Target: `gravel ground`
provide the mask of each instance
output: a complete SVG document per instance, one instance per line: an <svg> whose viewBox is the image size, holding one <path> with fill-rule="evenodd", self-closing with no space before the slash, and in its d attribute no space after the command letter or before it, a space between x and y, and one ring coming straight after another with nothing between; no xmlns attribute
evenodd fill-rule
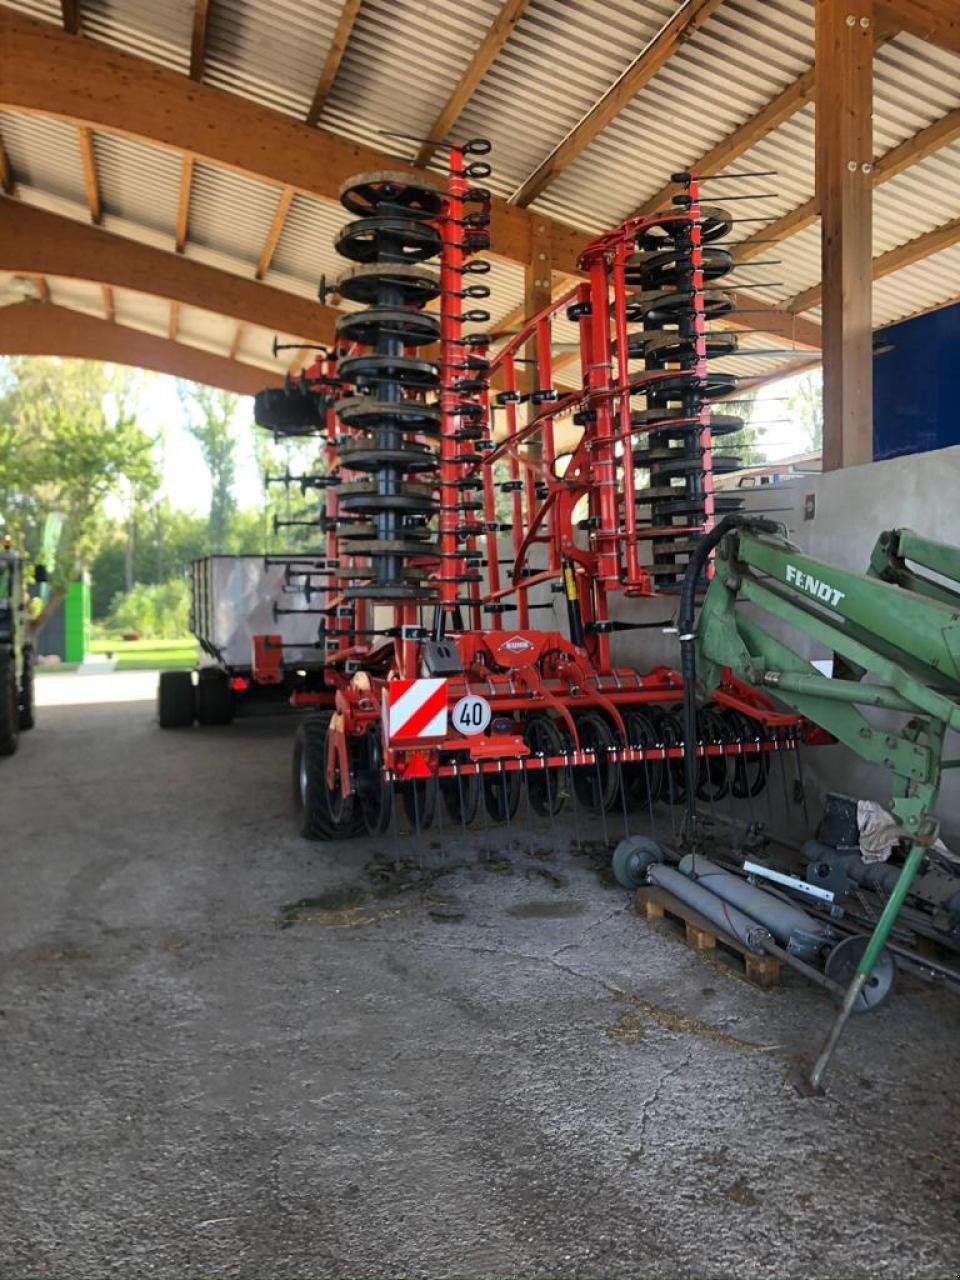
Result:
<svg viewBox="0 0 960 1280"><path fill-rule="evenodd" d="M0 1029L0 1275L5 1276L941 1276L958 1273L958 1111L953 1067L960 1003L909 979L885 1008L850 1028L822 1099L800 1098L791 1077L816 1049L833 1010L824 996L790 974L782 991L759 992L722 960L689 951L665 927L643 924L590 857L570 847L571 826L391 840L316 847L296 838L288 798L290 722L240 722L227 729L161 733L147 702L152 676L41 677L41 716L15 757L0 762ZM367 864L402 854L407 876L371 881Z"/></svg>

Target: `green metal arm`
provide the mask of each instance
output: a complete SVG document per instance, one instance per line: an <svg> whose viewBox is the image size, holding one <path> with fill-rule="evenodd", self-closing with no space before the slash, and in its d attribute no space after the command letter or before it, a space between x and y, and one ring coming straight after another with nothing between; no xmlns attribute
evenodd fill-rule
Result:
<svg viewBox="0 0 960 1280"><path fill-rule="evenodd" d="M695 629L698 691L708 696L719 686L725 667L754 687L761 687L828 732L862 759L888 768L893 776L893 812L913 840L905 865L860 962L843 1007L811 1076L817 1086L839 1035L875 965L928 846L939 832L935 811L941 776L943 739L948 727L960 731L960 592L948 584L960 581L960 551L899 529L880 535L867 575L860 575L808 557L785 538L742 528L725 536L717 549L712 579ZM841 658L844 671L861 675L862 679L832 679L818 671L803 654L773 633L767 618L778 632L799 633L805 648L815 644ZM861 708L877 707L904 714L910 719L896 731L872 726ZM906 567L906 558L949 580L945 585L917 574ZM752 605L749 617L739 606Z"/></svg>

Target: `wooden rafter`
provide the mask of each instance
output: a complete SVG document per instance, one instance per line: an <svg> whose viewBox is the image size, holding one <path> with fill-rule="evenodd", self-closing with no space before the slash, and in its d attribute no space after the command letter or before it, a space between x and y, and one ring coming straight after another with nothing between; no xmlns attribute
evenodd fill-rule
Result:
<svg viewBox="0 0 960 1280"><path fill-rule="evenodd" d="M311 126L316 124L321 114L325 102L334 83L361 4L361 0L343 0L340 16L332 38L309 110L306 117L306 123Z"/></svg>
<svg viewBox="0 0 960 1280"><path fill-rule="evenodd" d="M16 195L16 184L7 153L1 137L0 139L0 190L4 195L11 196Z"/></svg>
<svg viewBox="0 0 960 1280"><path fill-rule="evenodd" d="M282 332L292 332L304 339L321 343L332 343L337 312L312 300L166 251L17 201L5 201L0 204L0 271L36 276L43 275L93 281L169 300L187 306L195 306L253 325Z"/></svg>
<svg viewBox="0 0 960 1280"><path fill-rule="evenodd" d="M209 21L209 0L195 0L192 29L190 65L189 72L190 78L198 81L202 78L206 56L207 41Z"/></svg>
<svg viewBox="0 0 960 1280"><path fill-rule="evenodd" d="M500 8L445 105L428 132L429 141L422 145L415 159L415 165L425 166L448 134L529 5L531 0L502 0Z"/></svg>
<svg viewBox="0 0 960 1280"><path fill-rule="evenodd" d="M913 35L960 54L960 10L955 0L884 0L878 6L878 10L888 23Z"/></svg>
<svg viewBox="0 0 960 1280"><path fill-rule="evenodd" d="M87 204L91 222L96 226L101 225L103 212L92 134L92 129L78 125L77 130Z"/></svg>
<svg viewBox="0 0 960 1280"><path fill-rule="evenodd" d="M115 303L112 286L105 284L101 284L101 292L105 319L111 322L115 320Z"/></svg>
<svg viewBox="0 0 960 1280"><path fill-rule="evenodd" d="M524 182L511 200L523 208L536 199L575 158L619 114L670 58L712 15L724 0L687 0L614 83L559 145Z"/></svg>
<svg viewBox="0 0 960 1280"><path fill-rule="evenodd" d="M183 343L136 330L123 325L56 305L24 302L0 308L0 355L41 355L107 361L155 371L226 389L242 395L252 395L264 387L281 385L281 377L263 369L207 352Z"/></svg>
<svg viewBox="0 0 960 1280"><path fill-rule="evenodd" d="M871 177L874 188L891 179L956 141L960 136L960 108L956 108L874 160ZM760 229L756 234L760 240L783 240L811 226L820 215L816 197L812 198ZM735 249L736 261L743 262L765 251L769 246L762 243L744 245Z"/></svg>
<svg viewBox="0 0 960 1280"><path fill-rule="evenodd" d="M245 330L245 326L240 322L236 327L230 344L228 358L231 360L236 360Z"/></svg>
<svg viewBox="0 0 960 1280"><path fill-rule="evenodd" d="M180 304L175 301L171 301L169 309L168 322L168 339L172 341L176 341L179 320Z"/></svg>
<svg viewBox="0 0 960 1280"><path fill-rule="evenodd" d="M189 230L189 222L194 170L194 160L192 156L186 154L182 157L178 203L178 209L175 232L175 251L179 254L184 252Z"/></svg>
<svg viewBox="0 0 960 1280"><path fill-rule="evenodd" d="M51 299L49 284L45 276L41 275L37 275L33 277L38 290L39 301L43 303L49 303Z"/></svg>
<svg viewBox="0 0 960 1280"><path fill-rule="evenodd" d="M255 275L256 280L262 280L269 268L277 247L294 194L293 187L285 186L281 191L273 218L260 255Z"/></svg>
<svg viewBox="0 0 960 1280"><path fill-rule="evenodd" d="M80 0L61 0L61 16L63 29L67 34L74 35L79 32L80 22Z"/></svg>
<svg viewBox="0 0 960 1280"><path fill-rule="evenodd" d="M875 280L916 263L960 242L960 218L956 218L872 259L871 278ZM823 285L819 283L793 296L785 305L787 310L798 315L819 305L823 295Z"/></svg>

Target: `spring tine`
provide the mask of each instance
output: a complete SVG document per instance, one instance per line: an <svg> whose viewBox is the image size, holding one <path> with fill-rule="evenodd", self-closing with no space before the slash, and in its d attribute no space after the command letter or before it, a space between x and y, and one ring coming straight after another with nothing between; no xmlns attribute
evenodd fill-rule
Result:
<svg viewBox="0 0 960 1280"><path fill-rule="evenodd" d="M463 836L465 837L467 833L467 828L462 773L459 756L457 757L454 764L458 792L459 802L460 821Z"/></svg>
<svg viewBox="0 0 960 1280"><path fill-rule="evenodd" d="M394 847L394 854L395 868L399 871L400 859L400 841L399 837L398 800L399 798L391 777L388 784L392 790L390 812L391 823Z"/></svg>
<svg viewBox="0 0 960 1280"><path fill-rule="evenodd" d="M503 805L503 811L507 827L507 837L506 846L509 851L513 848L512 826L510 811L509 796L507 791L506 778L507 771L503 768L502 760L500 763L500 776Z"/></svg>
<svg viewBox="0 0 960 1280"><path fill-rule="evenodd" d="M788 830L789 828L790 804L785 760L783 751L779 750L776 754L778 755L785 809L784 814Z"/></svg>
<svg viewBox="0 0 960 1280"><path fill-rule="evenodd" d="M555 818L552 791L551 774L552 771L548 768L544 767L544 781L547 799L547 814L550 827L551 841L550 839L551 848L555 849L556 845L555 834ZM544 759L546 759L546 753L544 753Z"/></svg>
<svg viewBox="0 0 960 1280"><path fill-rule="evenodd" d="M525 766L521 772L522 786L524 794L525 814L525 823L527 834L527 850L528 856L532 860L534 856L533 845L533 839L529 790L529 771Z"/></svg>
<svg viewBox="0 0 960 1280"><path fill-rule="evenodd" d="M571 770L571 787L570 789L574 820L574 837L577 849L583 851L583 844L580 831L579 810L579 804L577 799L576 788L573 784L572 767L569 762L569 753L565 753L567 757L567 768Z"/></svg>
<svg viewBox="0 0 960 1280"><path fill-rule="evenodd" d="M412 785L412 790L414 817L415 834L417 838L419 864L421 875L424 869L423 856L423 848L424 842L421 838L421 829L419 807L418 789L417 784L418 780L414 779Z"/></svg>
<svg viewBox="0 0 960 1280"><path fill-rule="evenodd" d="M651 790L649 765L646 753L646 746L644 746L644 753L642 761L643 765L645 781L645 787L652 838L656 840L657 836L657 824L655 814L654 798Z"/></svg>
<svg viewBox="0 0 960 1280"><path fill-rule="evenodd" d="M810 823L807 805L807 798L801 758L803 745L798 737L795 748L794 753L797 777L804 820L805 829L809 830Z"/></svg>
<svg viewBox="0 0 960 1280"><path fill-rule="evenodd" d="M596 781L597 796L598 806L600 811L604 846L609 846L609 836L606 818L606 807L603 802L603 792L602 779L600 770L599 751L594 747L594 766Z"/></svg>

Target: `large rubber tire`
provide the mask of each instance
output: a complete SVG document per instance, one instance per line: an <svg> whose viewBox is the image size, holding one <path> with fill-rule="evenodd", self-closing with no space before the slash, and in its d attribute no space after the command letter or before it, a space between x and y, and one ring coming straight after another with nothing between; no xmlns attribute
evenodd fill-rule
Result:
<svg viewBox="0 0 960 1280"><path fill-rule="evenodd" d="M22 667L19 694L19 730L24 731L33 728L35 724L34 705L34 660L32 646L24 646L22 658Z"/></svg>
<svg viewBox="0 0 960 1280"><path fill-rule="evenodd" d="M224 673L217 672L212 674L201 673L196 688L196 718L199 724L207 726L220 726L228 724L233 720L235 711L234 694Z"/></svg>
<svg viewBox="0 0 960 1280"><path fill-rule="evenodd" d="M17 750L19 727L19 694L13 662L9 654L3 654L0 658L0 756L13 754Z"/></svg>
<svg viewBox="0 0 960 1280"><path fill-rule="evenodd" d="M301 835L308 840L327 841L349 838L359 834L361 824L356 808L356 796L331 795L326 783L327 738L332 712L322 712L310 716L298 727L294 741L293 764L293 790L294 802L299 811Z"/></svg>
<svg viewBox="0 0 960 1280"><path fill-rule="evenodd" d="M192 725L195 715L195 695L191 672L183 671L165 671L160 673L158 688L158 720L161 727L167 729L188 727Z"/></svg>

